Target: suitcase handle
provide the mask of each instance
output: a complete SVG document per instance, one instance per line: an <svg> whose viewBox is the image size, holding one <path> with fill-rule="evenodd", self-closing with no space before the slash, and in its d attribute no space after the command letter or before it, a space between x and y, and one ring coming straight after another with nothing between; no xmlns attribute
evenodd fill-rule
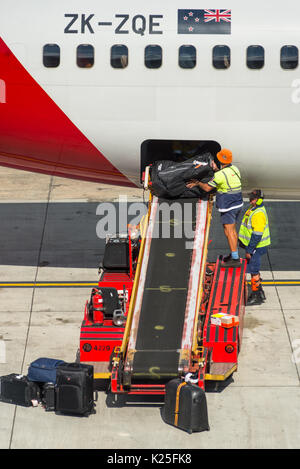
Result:
<svg viewBox="0 0 300 469"><path fill-rule="evenodd" d="M181 383L180 383L177 389L176 396L175 412L174 425L177 426L178 426L179 408L179 400L180 396L181 388L187 384L185 381Z"/></svg>
<svg viewBox="0 0 300 469"><path fill-rule="evenodd" d="M72 368L77 369L81 367L82 365L83 364L76 362L72 362L74 363L66 363L62 364L62 367Z"/></svg>

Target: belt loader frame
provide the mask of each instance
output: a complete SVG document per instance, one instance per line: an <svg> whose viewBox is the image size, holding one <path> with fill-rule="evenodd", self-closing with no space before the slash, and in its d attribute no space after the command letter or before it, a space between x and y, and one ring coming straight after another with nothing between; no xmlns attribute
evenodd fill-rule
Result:
<svg viewBox="0 0 300 469"><path fill-rule="evenodd" d="M246 270L246 263L243 259L239 268L225 268L221 266L221 258L214 263L208 263L206 259L207 255L209 231L212 212L212 202L210 199L208 203L203 251L203 258L197 292L197 304L196 313L193 319L193 337L191 349L186 351L185 367L182 371L182 377L189 374L197 385L205 390L205 381L224 381L237 370L238 354L240 349L245 308L246 288L245 276ZM125 315L126 322L121 326L116 326L111 320L107 320L101 325L96 325L88 321L87 311L81 328L80 347L80 361L94 364L95 378L109 384L113 393L157 395L165 395L165 383L152 377L151 382L126 382L124 378L124 368L127 357L129 337L132 325L135 302L137 297L142 264L145 251L146 234L154 198L150 195L148 213L141 223L141 240L138 259L135 264L130 256L130 266L128 272L102 272L99 281L99 287L108 286L115 288L120 291L126 290L127 300ZM233 325L229 327L216 322L215 315L229 314L237 319Z"/></svg>

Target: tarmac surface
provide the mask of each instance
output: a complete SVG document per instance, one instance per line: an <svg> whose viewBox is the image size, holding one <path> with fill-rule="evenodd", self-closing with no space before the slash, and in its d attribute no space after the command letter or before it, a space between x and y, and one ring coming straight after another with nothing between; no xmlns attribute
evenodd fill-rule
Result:
<svg viewBox="0 0 300 469"><path fill-rule="evenodd" d="M300 388L299 384L300 364L300 202L266 202L271 228L272 246L263 262L262 273L267 300L263 305L246 308L242 350L240 354L238 371L224 384L208 389L207 397L210 431L190 435L164 423L161 418L162 401L150 399L122 402L105 393L99 393L95 414L85 418L65 416L45 411L42 407L26 408L0 402L0 449L7 449L123 449L173 449L177 450L218 448L269 449L294 449L300 447ZM30 362L40 357L60 358L66 361L74 361L79 343L79 334L85 303L98 279L98 266L103 254L105 241L97 236L98 212L99 203L110 203L120 213L122 203L118 203L120 194L128 197L128 206L143 200L143 191L102 185L0 168L0 207L1 219L0 242L0 376L15 372L26 374ZM218 254L228 251L217 213L213 214L208 260L214 261Z"/></svg>

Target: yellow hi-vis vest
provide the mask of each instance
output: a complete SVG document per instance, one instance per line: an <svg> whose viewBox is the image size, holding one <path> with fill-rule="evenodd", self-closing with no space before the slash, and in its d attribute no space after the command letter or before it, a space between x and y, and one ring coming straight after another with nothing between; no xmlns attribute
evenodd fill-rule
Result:
<svg viewBox="0 0 300 469"><path fill-rule="evenodd" d="M269 246L271 243L270 233L267 213L264 206L260 207L259 206L253 210L252 208L249 208L244 215L239 232L239 239L245 246L249 245L252 234L254 231L254 234L261 234L261 232L256 232L253 226L252 221L254 214L259 214L257 213L261 212L265 215L266 222L263 233L262 232L262 237L256 248L259 248Z"/></svg>

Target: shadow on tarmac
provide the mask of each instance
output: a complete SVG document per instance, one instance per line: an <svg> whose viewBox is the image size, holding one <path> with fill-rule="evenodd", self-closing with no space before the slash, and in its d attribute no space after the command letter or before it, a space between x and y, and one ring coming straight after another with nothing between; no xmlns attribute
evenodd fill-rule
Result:
<svg viewBox="0 0 300 469"><path fill-rule="evenodd" d="M1 227L0 236L0 245L1 265L78 268L97 268L103 255L105 244L105 237L99 238L96 231L100 228L107 233L113 233L119 230L120 222L123 227L137 216L131 214L126 218L127 213L132 211L132 202L127 206L120 204L103 201L100 215L98 203L71 203L7 203L0 204ZM269 202L265 203L269 216L272 245L268 253L263 259L262 270L289 271L299 270L300 260L299 240L300 226L300 202ZM211 227L208 260L213 263L220 254L228 253L228 248L221 223L219 213L214 209ZM114 210L113 222L108 221L106 209ZM244 209L248 208L245 203Z"/></svg>
<svg viewBox="0 0 300 469"><path fill-rule="evenodd" d="M112 393L108 390L106 390L106 403L107 407L111 408L130 407L162 407L164 404L164 396L146 395L137 395L115 394ZM234 377L230 376L224 381L207 381L205 384L205 393L221 393L229 386L234 382Z"/></svg>

